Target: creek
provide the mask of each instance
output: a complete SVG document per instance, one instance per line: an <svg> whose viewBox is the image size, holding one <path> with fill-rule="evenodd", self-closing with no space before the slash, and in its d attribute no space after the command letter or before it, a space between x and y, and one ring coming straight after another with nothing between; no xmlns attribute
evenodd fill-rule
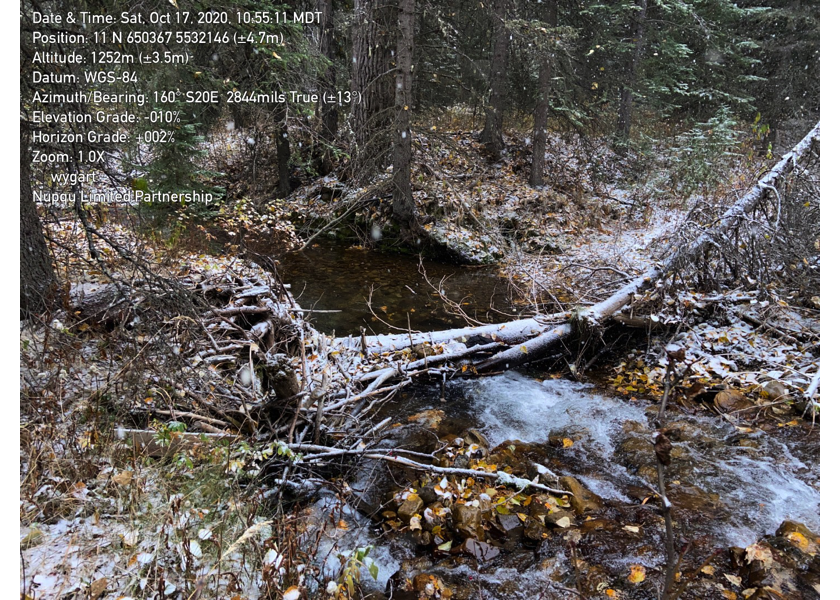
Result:
<svg viewBox="0 0 840 600"><path fill-rule="evenodd" d="M505 373L486 377L454 380L447 384L445 401L441 401L437 385L415 385L381 410L378 418L389 417L405 426L395 428L388 443L414 449L478 430L493 453L507 448L524 470L537 463L560 475L570 475L603 500L603 509L578 523L573 541L554 530L540 543L497 544L503 551L482 562L476 556L441 553L417 545L408 534L382 533L378 513L397 488L388 469L380 465L367 468L351 483L373 520L352 507L342 506L342 518L356 526L331 532L331 546L319 549L328 573L339 570L335 552L373 545L371 556L379 571L376 582L363 570L364 588L392 597L417 598L415 593L400 592L396 584L431 575L446 583L458 598L564 598L572 581L593 598L624 581L632 564L654 571L663 567L664 535L654 487L656 462L652 441L655 407L647 400L631 401L611 396L605 386L553 378L551 373ZM800 522L818 534L820 500L819 429L749 426L744 420L727 420L710 412L673 410L669 414L670 427L676 430L667 487L681 541L693 544L687 557L696 565L715 550L747 546L774 532L785 519ZM360 325L379 333L388 328L371 317L366 301L373 285L372 305L381 317L403 328L410 314L412 330L452 328L462 322L449 314L418 271L416 258L384 255L326 244L301 256L283 258L284 276L302 306L343 312L311 314L313 323L323 331L338 334L358 333ZM506 295L505 281L486 269L467 269L426 261L426 274L435 284L443 277L445 293L487 321L517 309ZM323 513L335 508L330 498L322 498L314 509ZM436 415L431 421L415 417L424 414ZM631 597L652 598L649 591Z"/></svg>
<svg viewBox="0 0 840 600"><path fill-rule="evenodd" d="M464 324L460 318L448 313L437 289L441 289L448 299L459 303L467 314L483 322L502 322L516 317L517 308L508 296L508 282L496 274L492 267L463 267L425 260L422 266L431 285L425 281L418 257L369 251L336 242L326 241L309 248L305 253L289 253L278 260L282 278L290 283L292 293L303 308L336 312L311 313L311 322L324 333L334 333L338 336L358 335L360 327L365 327L368 333L389 333L389 328L383 321L399 328L411 327L417 330L447 329ZM377 317L368 308L368 299Z"/></svg>

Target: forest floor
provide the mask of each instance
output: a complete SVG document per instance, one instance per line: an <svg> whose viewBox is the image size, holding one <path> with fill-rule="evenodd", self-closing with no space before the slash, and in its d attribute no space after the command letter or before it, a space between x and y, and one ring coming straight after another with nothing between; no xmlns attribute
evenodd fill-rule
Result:
<svg viewBox="0 0 840 600"><path fill-rule="evenodd" d="M395 244L379 182L353 190L333 176L304 182L287 201L250 198L254 183L244 182L241 197L211 223L183 222L181 243L171 247L138 231L135 221L112 218L99 229L143 264L128 260L111 244L96 238L100 262L90 260L85 232L72 217L48 225L60 275L72 287L71 309L43 325L21 324L21 535L23 591L31 598L225 597L254 598L349 597L360 584L377 590L368 577L395 560L369 532L341 541L359 515L352 507L354 481L342 465L311 468L311 479L330 494L297 491L310 502L278 501L287 492L265 468L274 456L300 462L303 456L225 421L237 408L236 373L202 360L195 337L205 337L175 291L163 303L150 295L164 279L211 290L273 277L241 250L270 240L291 248L343 213L348 215L322 236L352 237L373 248ZM739 168L728 191L709 197L662 203L655 176L634 186L633 160L617 157L605 146L551 136L547 156L548 185L537 190L526 186L528 139L514 136L502 163L488 164L469 131L419 138L413 178L418 206L430 218L425 231L461 263L494 263L537 315L578 310L601 300L652 264L693 220L701 222L750 183L755 166ZM819 392L807 394L819 368L819 288L689 285L656 287L641 296L618 324L569 348L569 357L550 367L551 376L586 380L588 370L601 388L629 402L652 406L662 397L664 380L675 372L673 401L684 415L717 415L745 436L776 429L796 430L792 438L806 437L818 412ZM413 479L404 473L395 478L404 486L384 512L375 512L383 533L416 542L420 558L434 540L439 556L485 561L502 560L553 535L568 552L568 540L617 527L614 544L626 546L639 529L570 476L562 484L577 487L574 501L558 494L523 494L504 486L440 477ZM691 580L705 580L690 597L804 597L819 589L819 538L802 525L791 524L749 546L738 562L697 558ZM453 435L438 429L445 415L423 411L394 418L438 432L450 465L507 470L512 480L533 479L534 457L551 462L545 447L524 447L514 456L480 436ZM641 561L623 575L573 558L574 570L557 569L556 581L590 597L650 597L633 590L646 579ZM473 587L456 585L458 577L411 560L397 579L406 597L474 597ZM291 321L314 358L290 358L308 382L326 381L330 360L322 338L287 304ZM112 306L85 313L84 297L114 283L113 275L137 285L133 311L103 319ZM197 238L225 241L223 252L201 253L184 250ZM511 513L523 523L515 549L502 543ZM804 267L819 279L818 234ZM207 407L206 399L220 399L220 388L234 391L222 409ZM578 442L571 432L549 440L562 450ZM390 365L418 360L415 350L385 359ZM133 429L151 432L155 445L138 446ZM397 444L426 453L423 446L393 431ZM355 357L354 368L371 371L381 365ZM477 519L465 507L475 500L483 515ZM245 160L227 164L228 171L249 168ZM685 352L668 366L674 343ZM622 457L648 452L629 444ZM549 469L539 481L561 484ZM486 514L489 501L507 508Z"/></svg>

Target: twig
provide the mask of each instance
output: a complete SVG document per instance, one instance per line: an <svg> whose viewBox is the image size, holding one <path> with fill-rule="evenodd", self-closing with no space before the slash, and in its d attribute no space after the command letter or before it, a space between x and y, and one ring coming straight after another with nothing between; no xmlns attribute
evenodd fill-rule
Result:
<svg viewBox="0 0 840 600"><path fill-rule="evenodd" d="M472 326L482 326L487 324L471 317L462 309L460 303L450 299L446 296L442 286L447 277L442 278L440 282L437 286L430 281L423 266L422 257L419 258L418 271L429 286L436 290L440 298L444 303L450 309L452 313L463 319Z"/></svg>
<svg viewBox="0 0 840 600"><path fill-rule="evenodd" d="M457 475L463 475L473 477L481 477L496 480L505 485L520 485L526 487L532 487L538 489L557 495L567 495L574 496L571 492L548 487L541 484L519 478L514 477L505 473L501 474L497 473L458 468L442 467L419 463L405 458L376 454L366 454L365 458L373 458L383 460L404 466L412 469L432 471L438 473Z"/></svg>
<svg viewBox="0 0 840 600"><path fill-rule="evenodd" d="M374 390L346 398L345 399L330 405L323 407L323 412L333 411L337 409L372 395L397 390L411 383L410 379L401 382L393 386ZM317 411L317 408L308 407L303 409L305 411Z"/></svg>
<svg viewBox="0 0 840 600"><path fill-rule="evenodd" d="M351 205L349 209L336 218L331 221L311 236L301 247L293 252L301 252L310 246L315 239L322 233L330 228L342 220L352 212L361 208L366 204L370 202L372 198L364 198L368 194L363 194L361 199L358 200Z"/></svg>
<svg viewBox="0 0 840 600"><path fill-rule="evenodd" d="M177 417L183 417L205 422L209 424L216 425L222 427L229 427L230 423L217 419L200 415L192 412L174 410L152 409L147 412L152 412L164 415L170 415L173 419Z"/></svg>

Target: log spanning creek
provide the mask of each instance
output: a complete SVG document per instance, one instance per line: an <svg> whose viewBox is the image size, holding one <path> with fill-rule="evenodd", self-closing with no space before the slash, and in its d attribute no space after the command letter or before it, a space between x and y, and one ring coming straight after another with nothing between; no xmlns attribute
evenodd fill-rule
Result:
<svg viewBox="0 0 840 600"><path fill-rule="evenodd" d="M565 506L533 489L499 492L468 477L402 472L383 461L364 461L350 483L351 498L343 503L326 491L309 510L314 519L334 523L316 549L326 577L340 573L340 553L370 546L376 580L363 568L360 582L366 592L381 598L657 598L665 568L665 529L656 489L656 460L652 442L656 412L653 401L613 398L602 383L566 381L549 372L510 372L450 380L443 400L437 382L408 386L382 408L376 419L391 417L391 429L379 445L446 454L450 465L503 469L563 490L575 486L575 500ZM673 446L667 477L668 498L672 504L679 552L683 552L682 577L691 578L681 598L738 597L739 589L779 589L786 598L817 598L819 583L818 545L820 493L819 430L808 427L762 428L708 412L674 409L668 414ZM465 323L446 312L439 290L482 322L516 319L516 306L507 295L507 282L488 269L465 268L424 261L427 280L418 271L417 258L385 255L325 243L302 254L282 257L283 275L302 308L336 312L313 312L310 319L321 332L338 336L389 332L384 322L423 331L453 328Z"/></svg>

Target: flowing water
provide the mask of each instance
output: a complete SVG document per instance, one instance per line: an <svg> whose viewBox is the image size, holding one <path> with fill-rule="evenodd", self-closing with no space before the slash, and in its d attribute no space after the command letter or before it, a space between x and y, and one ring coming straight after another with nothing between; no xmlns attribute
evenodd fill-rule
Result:
<svg viewBox="0 0 840 600"><path fill-rule="evenodd" d="M557 473L573 476L607 503L607 518L618 525L585 537L579 549L613 573L625 572L631 562L657 568L663 564L661 527L651 520L660 510L644 503L655 496L651 486L655 465L651 403L610 397L589 384L510 373L481 378L453 380L447 384L445 404L440 401L437 387L416 386L382 412L403 423L409 416L430 409L442 410L445 416L434 436L479 429L492 447L502 444L521 445L541 454ZM682 414L672 410L672 425L681 433L674 438L673 462L668 471L668 490L681 536L705 550L752 544L787 520L799 521L818 533L820 500L819 433L800 426L796 435L781 429L765 431L731 423L710 413ZM323 332L356 333L361 325L379 333L388 329L372 317L366 302L373 288L372 304L378 315L398 326L405 326L410 315L412 329L433 330L462 324L446 313L442 302L418 271L418 259L383 255L326 244L294 259L284 257L285 275L303 308L332 309L341 313L313 313L312 320ZM332 553L373 543L380 576L376 582L364 574L368 587L385 593L387 578L399 572L406 580L420 571L463 582L471 597L498 598L566 597L558 581L568 580L571 565L565 542L549 540L536 551L528 549L506 553L488 566L452 558L434 559L405 540L381 537L378 528L354 509L344 516L359 524L354 534L322 551L332 569L339 566ZM426 263L427 278L441 285L449 298L467 303L464 308L489 320L501 320L514 309L505 295L505 283L490 271ZM650 530L646 536L630 535L621 529L629 522ZM551 438L572 441L566 448L550 442ZM411 444L408 437L390 443ZM363 476L370 479L377 475L371 470ZM329 500L323 500L320 509L326 510Z"/></svg>
<svg viewBox="0 0 840 600"><path fill-rule="evenodd" d="M464 396L478 426L493 446L512 439L541 444L547 442L550 431L560 431L578 438L563 458L573 464L574 472L587 487L604 498L624 502L632 501L626 495L627 486L645 485L623 465L625 457L621 443L626 437L624 430L628 422L642 424L651 435L644 405L602 395L593 391L591 386L564 380L537 381L516 373L505 374L462 384ZM686 451L673 464L682 484L694 485L709 493L720 495L714 527L722 540L731 545L744 546L773 531L786 519L802 522L814 531L819 531L819 468L812 469L792 454L787 445L776 437L759 430L740 438L734 426L719 417L687 416L683 419L690 426L695 436L673 444Z"/></svg>

